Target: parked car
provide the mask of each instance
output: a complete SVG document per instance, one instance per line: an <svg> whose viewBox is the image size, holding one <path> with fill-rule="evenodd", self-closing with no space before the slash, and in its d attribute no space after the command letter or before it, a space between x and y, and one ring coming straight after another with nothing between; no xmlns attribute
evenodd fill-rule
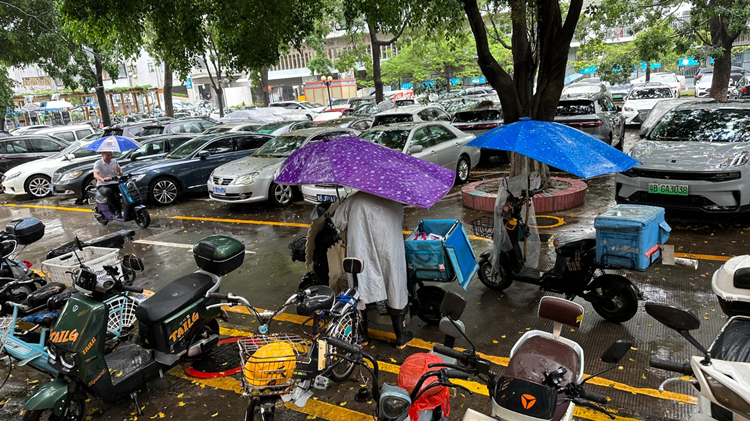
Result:
<svg viewBox="0 0 750 421"><path fill-rule="evenodd" d="M318 123L316 127L326 127L324 128L333 127L348 128L353 129L359 132L366 130L370 128L372 124L372 118L364 117L347 117L324 121L325 122Z"/></svg>
<svg viewBox="0 0 750 421"><path fill-rule="evenodd" d="M69 145L59 139L45 135L29 135L27 136L11 136L0 138L0 177L9 170L21 164L49 156L65 149Z"/></svg>
<svg viewBox="0 0 750 421"><path fill-rule="evenodd" d="M659 102L653 107L651 111L642 122L639 131L639 136L641 139L646 137L651 128L668 112L680 105L693 102L715 102L715 100L711 98L682 97L680 98L666 99Z"/></svg>
<svg viewBox="0 0 750 421"><path fill-rule="evenodd" d="M503 117L501 105L497 102L485 101L459 110L454 113L451 124L456 128L464 132L479 136L490 130L503 124ZM492 149L481 148L481 161L488 162L493 158L498 158L502 162L508 162L508 152Z"/></svg>
<svg viewBox="0 0 750 421"><path fill-rule="evenodd" d="M569 85L564 88L561 94L561 98L569 98L574 97L587 96L599 93L607 93L607 88L604 83L600 82L596 83L581 82L577 82Z"/></svg>
<svg viewBox="0 0 750 421"><path fill-rule="evenodd" d="M278 107L268 107L264 108L258 108L250 110L238 110L218 120L222 122L230 123L253 122L267 123L283 121L290 121L304 119L311 120L316 113Z"/></svg>
<svg viewBox="0 0 750 421"><path fill-rule="evenodd" d="M191 134L174 134L172 135L158 135L138 138L141 147L124 152L117 160L123 170L133 164L162 158L197 135ZM66 196L71 195L82 198L86 198L86 189L91 185L96 185L96 181L93 176L93 165L90 161L82 164L78 163L65 166L58 169L53 173L51 191L56 196Z"/></svg>
<svg viewBox="0 0 750 421"><path fill-rule="evenodd" d="M607 92L597 92L589 96L571 97L559 100L554 121L577 129L587 133L618 149L622 150L624 144L625 120Z"/></svg>
<svg viewBox="0 0 750 421"><path fill-rule="evenodd" d="M236 160L215 169L208 178L209 197L213 200L228 203L246 203L266 201L277 207L288 206L293 200L297 189L290 186L280 185L273 182L275 172L289 155L306 144L329 138L344 136L355 136L355 132L349 129L337 128L312 128L298 130L279 135L259 149L251 156Z"/></svg>
<svg viewBox="0 0 750 421"><path fill-rule="evenodd" d="M608 90L612 98L614 103L623 103L625 100L625 98L633 87L632 83L619 83L621 84L616 84L609 87Z"/></svg>
<svg viewBox="0 0 750 421"><path fill-rule="evenodd" d="M334 99L331 104L332 109L346 107L355 109L355 110L364 105L369 104L375 104L374 98L367 98L354 97L350 98Z"/></svg>
<svg viewBox="0 0 750 421"><path fill-rule="evenodd" d="M437 107L431 106L407 106L403 107L399 107L380 112L374 116L372 127L388 124L410 122L435 121L440 121L451 122L451 117L447 112Z"/></svg>
<svg viewBox="0 0 750 421"><path fill-rule="evenodd" d="M387 147L442 166L456 172L456 182L461 183L468 181L470 170L476 166L480 159L480 149L465 145L474 138L473 134L465 133L446 123L437 122L408 122L374 127L360 135L360 137ZM304 200L311 203L319 203L325 201L336 201L339 197L344 199L358 190L347 187L326 184L324 185L304 185L301 189Z"/></svg>
<svg viewBox="0 0 750 421"><path fill-rule="evenodd" d="M153 203L160 205L168 205L173 203L186 193L197 192L205 192L207 188L206 183L210 173L216 168L231 161L247 156L271 139L271 136L254 133L242 133L238 132L210 135L203 135L190 140L177 148L163 159L153 163L149 162L135 164L127 169L136 183L143 197L147 197Z"/></svg>
<svg viewBox="0 0 750 421"><path fill-rule="evenodd" d="M73 124L75 125L55 126L35 131L32 133L42 135L49 135L61 139L69 144L81 139L95 132L91 126L87 124Z"/></svg>
<svg viewBox="0 0 750 421"><path fill-rule="evenodd" d="M288 109L301 110L308 110L314 113L319 113L328 107L322 104L312 103L304 101L282 101L269 104L269 107L279 107Z"/></svg>
<svg viewBox="0 0 750 421"><path fill-rule="evenodd" d="M205 130L202 134L212 134L230 132L254 132L264 124L261 123L221 123L216 125Z"/></svg>
<svg viewBox="0 0 750 421"><path fill-rule="evenodd" d="M739 102L691 102L682 104L667 112L642 140L638 141L629 153L642 164L616 176L616 202L623 203L654 205L672 209L694 210L710 213L735 213L750 210L750 185L746 182L750 175L750 166L747 162L750 157L750 104Z"/></svg>
<svg viewBox="0 0 750 421"><path fill-rule="evenodd" d="M138 122L117 124L109 127L105 127L102 137L115 136L126 137L132 139L134 139L141 135L145 128L153 125L158 124L156 119L144 119Z"/></svg>
<svg viewBox="0 0 750 421"><path fill-rule="evenodd" d="M678 98L680 97L682 89L682 84L674 73L656 73L651 75L650 82L659 83L669 86L672 92L673 97Z"/></svg>
<svg viewBox="0 0 750 421"><path fill-rule="evenodd" d="M355 111L353 115L356 116L373 116L379 112L377 104L373 103L367 103L369 104L364 104L358 107Z"/></svg>
<svg viewBox="0 0 750 421"><path fill-rule="evenodd" d="M216 125L216 124L210 121L201 119L193 119L189 120L181 119L144 127L144 129L140 134L140 136L147 136L163 134L194 133L202 133L206 130Z"/></svg>
<svg viewBox="0 0 750 421"><path fill-rule="evenodd" d="M320 123L325 121L338 119L344 117L352 116L355 110L349 107L341 107L329 109L317 115L313 120L316 123Z"/></svg>
<svg viewBox="0 0 750 421"><path fill-rule="evenodd" d="M18 128L14 130L10 130L10 134L16 136L28 135L44 129L53 127L49 125L32 125L30 126L23 126Z"/></svg>
<svg viewBox="0 0 750 421"><path fill-rule="evenodd" d="M713 73L706 73L695 83L695 96L701 98L705 97L709 97L711 88L713 81ZM728 88L730 91L734 86L734 80L730 78Z"/></svg>
<svg viewBox="0 0 750 421"><path fill-rule="evenodd" d="M737 86L738 88L738 97L742 99L750 98L750 76L743 76L738 82Z"/></svg>
<svg viewBox="0 0 750 421"><path fill-rule="evenodd" d="M42 198L51 194L50 187L53 174L57 169L71 164L92 163L100 156L93 151L84 149L96 139L78 140L61 151L46 158L38 159L15 167L6 173L2 179L2 184L5 194L14 195L28 194L34 198ZM115 153L115 157L119 158L119 153Z"/></svg>
<svg viewBox="0 0 750 421"><path fill-rule="evenodd" d="M744 76L750 75L749 71L741 67L731 66L730 73L730 78L736 82L738 82ZM713 73L714 69L713 67L703 67L705 68L700 68L694 77L696 83L701 80L704 75Z"/></svg>
<svg viewBox="0 0 750 421"><path fill-rule="evenodd" d="M317 123L307 120L302 120L300 121L285 121L273 123L270 123L263 125L256 130L257 133L266 134L276 136L297 130L315 127Z"/></svg>
<svg viewBox="0 0 750 421"><path fill-rule="evenodd" d="M632 89L624 103L622 114L625 119L625 124L628 125L641 123L657 103L665 99L674 98L673 93L669 86L664 85L662 86L636 87Z"/></svg>

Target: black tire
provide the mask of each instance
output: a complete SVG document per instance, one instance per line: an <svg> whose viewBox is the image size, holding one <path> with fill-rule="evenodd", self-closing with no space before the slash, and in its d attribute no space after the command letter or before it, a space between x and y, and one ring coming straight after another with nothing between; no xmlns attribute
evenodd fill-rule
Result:
<svg viewBox="0 0 750 421"><path fill-rule="evenodd" d="M502 291L508 288L512 284L513 280L506 269L501 266L497 272L493 271L493 267L489 261L485 261L481 263L478 273L480 281L487 287L496 291Z"/></svg>
<svg viewBox="0 0 750 421"><path fill-rule="evenodd" d="M37 174L28 178L25 184L24 189L30 196L37 199L46 197L51 194L50 189L50 178L45 175Z"/></svg>
<svg viewBox="0 0 750 421"><path fill-rule="evenodd" d="M249 403L244 417L245 421L272 421L274 417L275 408L271 408L271 414L266 414L265 418L261 413L261 409L260 402L258 398L252 398Z"/></svg>
<svg viewBox="0 0 750 421"><path fill-rule="evenodd" d="M38 421L42 420L55 421L83 421L85 414L85 399L75 399L70 402L67 417L57 417L51 409L27 411L23 417L23 421Z"/></svg>
<svg viewBox="0 0 750 421"><path fill-rule="evenodd" d="M149 225L151 221L150 215L146 209L142 208L142 209L137 210L135 214L135 221L139 227L143 228L147 228Z"/></svg>
<svg viewBox="0 0 750 421"><path fill-rule="evenodd" d="M294 196L294 191L292 187L287 185L280 185L272 182L269 188L268 194L270 203L275 207L279 208L288 206L292 203Z"/></svg>
<svg viewBox="0 0 750 421"><path fill-rule="evenodd" d="M82 193L81 198L85 200L88 200L88 196L87 192L89 188L93 187L95 190L97 181L94 177L90 177L83 182L82 187Z"/></svg>
<svg viewBox="0 0 750 421"><path fill-rule="evenodd" d="M94 208L94 215L97 222L104 226L108 225L109 220L104 216L98 208Z"/></svg>
<svg viewBox="0 0 750 421"><path fill-rule="evenodd" d="M625 128L623 123L623 126L619 138L620 136L620 140L616 148L620 151L624 151L625 133Z"/></svg>
<svg viewBox="0 0 750 421"><path fill-rule="evenodd" d="M470 169L471 169L469 161L465 156L460 156L457 162L456 171L456 183L461 184L465 183L468 181Z"/></svg>
<svg viewBox="0 0 750 421"><path fill-rule="evenodd" d="M166 177L161 177L152 182L149 188L149 197L152 203L163 206L170 205L177 201L180 193L180 187L178 182L173 179Z"/></svg>
<svg viewBox="0 0 750 421"><path fill-rule="evenodd" d="M338 319L332 321L331 327L327 331L327 335L341 340L356 346L358 345L358 330L356 324L357 322L350 312ZM348 379L354 370L355 363L342 359L338 359L334 357L327 357L326 366L330 366L335 365L330 372L329 378L337 382L342 382ZM328 353L335 354L333 353L342 352L329 344Z"/></svg>
<svg viewBox="0 0 750 421"><path fill-rule="evenodd" d="M438 326L441 318L440 307L447 291L437 286L425 286L417 289L417 294L420 304L417 314L420 319L426 323L433 326Z"/></svg>
<svg viewBox="0 0 750 421"><path fill-rule="evenodd" d="M618 275L607 274L597 277L594 281L594 288L601 288L603 296L611 300L611 302L592 302L593 309L602 317L608 321L615 323L620 323L628 321L637 313L638 307L638 298L629 280L625 277Z"/></svg>

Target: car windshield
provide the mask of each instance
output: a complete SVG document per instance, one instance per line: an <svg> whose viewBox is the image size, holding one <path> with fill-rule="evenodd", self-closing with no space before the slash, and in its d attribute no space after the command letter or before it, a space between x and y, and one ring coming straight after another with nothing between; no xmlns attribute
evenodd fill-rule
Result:
<svg viewBox="0 0 750 421"><path fill-rule="evenodd" d="M659 122L648 136L648 140L673 141L720 142L745 142L750 141L750 109L689 109L687 110L675 110L666 114Z"/></svg>
<svg viewBox="0 0 750 421"><path fill-rule="evenodd" d="M173 159L180 159L185 158L190 156L194 153L214 137L210 136L201 136L201 137L193 139L185 143L177 148L171 153L166 157Z"/></svg>
<svg viewBox="0 0 750 421"><path fill-rule="evenodd" d="M307 138L306 136L290 135L281 135L266 143L256 152L255 156L266 157L287 157L304 144Z"/></svg>
<svg viewBox="0 0 750 421"><path fill-rule="evenodd" d="M464 111L455 113L454 118L454 122L474 122L494 120L502 120L502 112L498 110L492 109L488 110Z"/></svg>
<svg viewBox="0 0 750 421"><path fill-rule="evenodd" d="M653 76L650 80L651 82L668 83L675 82L677 78L673 75L656 75L658 76Z"/></svg>
<svg viewBox="0 0 750 421"><path fill-rule="evenodd" d="M576 115L595 114L595 109L593 101L583 100L578 100L576 101L560 101L558 104L555 115L558 116L569 116Z"/></svg>
<svg viewBox="0 0 750 421"><path fill-rule="evenodd" d="M336 127L343 126L357 119L353 118L336 118L338 119L334 119L325 121L318 123L316 127Z"/></svg>
<svg viewBox="0 0 750 421"><path fill-rule="evenodd" d="M164 131L164 127L160 126L152 126L154 127L150 127L146 128L139 133L137 134L140 136L146 136L162 134Z"/></svg>
<svg viewBox="0 0 750 421"><path fill-rule="evenodd" d="M710 84L712 81L713 77L713 73L704 73L699 82L702 84Z"/></svg>
<svg viewBox="0 0 750 421"><path fill-rule="evenodd" d="M347 99L337 99L333 101L331 105L334 106L344 105L348 105L349 104L349 100Z"/></svg>
<svg viewBox="0 0 750 421"><path fill-rule="evenodd" d="M581 86L570 86L564 90L563 94L570 94L591 93L595 93L600 92L601 88L598 84L581 84Z"/></svg>
<svg viewBox="0 0 750 421"><path fill-rule="evenodd" d="M55 158L62 157L66 155L71 154L80 149L84 148L92 142L90 141L84 142L80 141L76 141L61 151L51 156L51 158Z"/></svg>
<svg viewBox="0 0 750 421"><path fill-rule="evenodd" d="M409 130L399 129L392 129L388 130L378 130L370 131L362 135L363 139L368 140L380 145L385 146L391 149L399 151L403 151L409 136Z"/></svg>
<svg viewBox="0 0 750 421"><path fill-rule="evenodd" d="M391 115L387 115L377 116L375 125L381 125L397 123L408 122L412 122L414 117L410 114L393 114Z"/></svg>
<svg viewBox="0 0 750 421"><path fill-rule="evenodd" d="M257 133L266 134L270 134L290 124L289 122L280 122L276 123L272 123L266 124L258 128L255 132Z"/></svg>
<svg viewBox="0 0 750 421"><path fill-rule="evenodd" d="M650 88L648 89L643 89L635 90L629 95L628 99L631 100L652 99L665 98L672 98L671 90L668 88Z"/></svg>
<svg viewBox="0 0 750 421"><path fill-rule="evenodd" d="M374 114L378 112L378 109L376 104L366 104L359 107L358 107L354 113L354 115L370 115Z"/></svg>

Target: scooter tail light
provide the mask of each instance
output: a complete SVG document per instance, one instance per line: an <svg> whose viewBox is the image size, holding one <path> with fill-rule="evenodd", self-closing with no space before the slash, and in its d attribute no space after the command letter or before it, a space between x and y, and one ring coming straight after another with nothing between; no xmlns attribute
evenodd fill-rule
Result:
<svg viewBox="0 0 750 421"><path fill-rule="evenodd" d="M32 263L26 260L22 260L22 261L27 268L31 268L32 267Z"/></svg>

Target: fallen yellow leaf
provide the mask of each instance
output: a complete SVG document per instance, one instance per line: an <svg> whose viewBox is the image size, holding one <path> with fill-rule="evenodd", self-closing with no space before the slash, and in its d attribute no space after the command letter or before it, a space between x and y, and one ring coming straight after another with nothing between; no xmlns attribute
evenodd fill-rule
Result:
<svg viewBox="0 0 750 421"><path fill-rule="evenodd" d="M180 407L185 406L185 403L183 402L178 402L178 406Z"/></svg>

